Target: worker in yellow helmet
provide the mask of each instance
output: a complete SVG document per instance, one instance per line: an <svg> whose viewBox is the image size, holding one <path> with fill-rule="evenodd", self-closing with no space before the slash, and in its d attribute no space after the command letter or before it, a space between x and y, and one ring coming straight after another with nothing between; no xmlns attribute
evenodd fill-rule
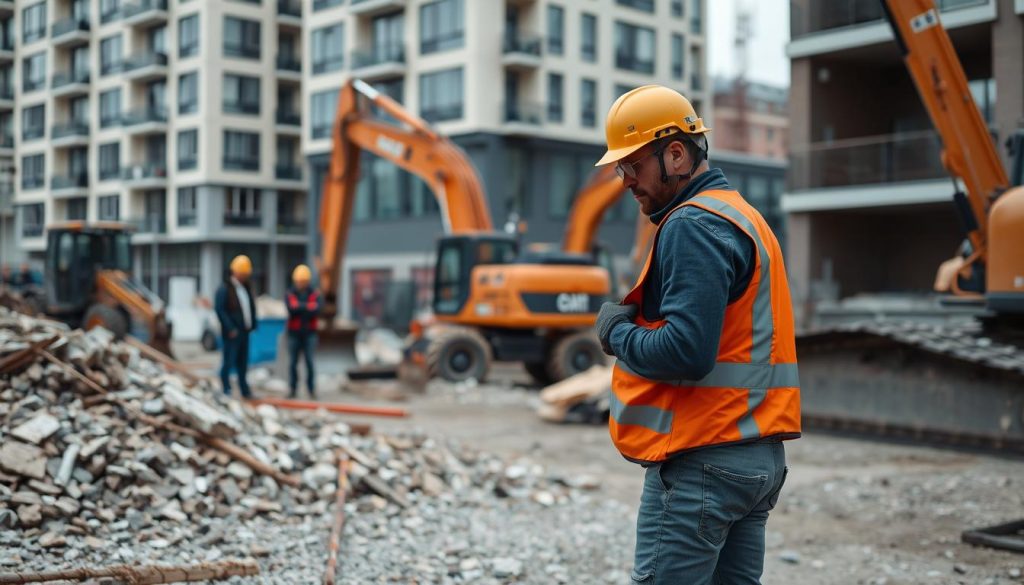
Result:
<svg viewBox="0 0 1024 585"><path fill-rule="evenodd" d="M253 268L252 262L248 256L240 255L231 260L228 276L218 289L215 296L215 311L220 322L223 345L223 360L220 373L224 395L231 395L230 373L233 368L237 374L239 387L242 397L248 399L252 397L247 381L247 373L249 354L249 335L257 327L255 300L250 284Z"/></svg>
<svg viewBox="0 0 1024 585"><path fill-rule="evenodd" d="M626 458L647 468L638 514L633 582L654 585L685 583L692 585L759 583L764 562L766 521L780 494L787 470L782 441L800 437L800 399L791 301L781 249L768 223L708 160L707 127L686 97L671 89L651 84L625 93L612 106L606 121L607 152L597 165L612 164L658 231L640 278L621 303L604 303L595 326L604 351L614 357L609 429L614 446Z"/></svg>
<svg viewBox="0 0 1024 585"><path fill-rule="evenodd" d="M290 361L289 378L290 398L296 398L298 385L298 362L300 353L304 355L306 368L306 385L310 398L315 398L315 375L313 357L315 350L319 314L321 307L321 300L319 292L311 287L312 275L308 265L300 264L292 272L293 287L288 290L285 300L289 315L287 324L288 348Z"/></svg>

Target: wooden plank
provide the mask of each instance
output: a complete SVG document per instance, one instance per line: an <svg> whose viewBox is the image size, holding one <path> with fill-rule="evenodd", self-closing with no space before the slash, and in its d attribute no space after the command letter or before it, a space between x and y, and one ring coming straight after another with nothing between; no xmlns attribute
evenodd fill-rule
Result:
<svg viewBox="0 0 1024 585"><path fill-rule="evenodd" d="M80 581L111 578L133 585L154 585L171 583L213 580L221 581L236 576L257 576L261 570L255 560L233 560L228 561L171 566L167 565L155 565L138 567L133 565L117 565L101 568L81 568L57 571L41 572L20 572L0 574L0 585L16 585L57 581Z"/></svg>
<svg viewBox="0 0 1024 585"><path fill-rule="evenodd" d="M30 364L35 358L36 352L45 349L58 340L61 336L55 335L50 338L38 341L0 360L0 374L5 374L12 373Z"/></svg>

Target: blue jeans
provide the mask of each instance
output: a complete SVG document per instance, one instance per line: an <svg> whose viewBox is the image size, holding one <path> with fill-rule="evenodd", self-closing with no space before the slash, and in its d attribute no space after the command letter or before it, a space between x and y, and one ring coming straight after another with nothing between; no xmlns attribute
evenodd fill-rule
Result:
<svg viewBox="0 0 1024 585"><path fill-rule="evenodd" d="M223 336L223 361L220 373L224 395L231 396L230 373L232 367L236 372L242 397L247 398L252 397L247 381L247 374L249 347L249 333L240 331L234 338Z"/></svg>
<svg viewBox="0 0 1024 585"><path fill-rule="evenodd" d="M300 353L304 355L307 374L306 378L308 394L312 397L315 393L315 381L314 362L313 358L315 351L317 337L315 332L288 332L289 370L289 385L291 397L297 393L298 383L298 362Z"/></svg>
<svg viewBox="0 0 1024 585"><path fill-rule="evenodd" d="M647 467L637 524L637 540L632 582L645 585L759 584L765 556L765 527L769 512L776 504L787 473L784 448L782 442L757 442L702 449L680 455L660 464Z"/></svg>

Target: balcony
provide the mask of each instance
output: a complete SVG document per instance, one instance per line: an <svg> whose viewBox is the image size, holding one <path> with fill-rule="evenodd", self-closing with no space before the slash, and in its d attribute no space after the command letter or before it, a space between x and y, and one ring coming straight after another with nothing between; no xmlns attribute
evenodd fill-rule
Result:
<svg viewBox="0 0 1024 585"><path fill-rule="evenodd" d="M539 67L541 63L542 39L536 36L515 35L510 32L506 32L503 43L503 49L502 62L505 66L524 69L531 69Z"/></svg>
<svg viewBox="0 0 1024 585"><path fill-rule="evenodd" d="M941 143L935 131L922 131L897 134L851 138L827 142L815 143L794 149L791 154L790 185L793 191L931 180L949 176L941 164Z"/></svg>
<svg viewBox="0 0 1024 585"><path fill-rule="evenodd" d="M12 63L14 59L14 44L13 39L8 38L0 40L0 63Z"/></svg>
<svg viewBox="0 0 1024 585"><path fill-rule="evenodd" d="M124 4L122 10L123 19L127 25L132 26L145 27L151 25L162 23L166 23L168 19L168 4L167 0L140 0L136 2Z"/></svg>
<svg viewBox="0 0 1024 585"><path fill-rule="evenodd" d="M247 171L259 171L260 162L258 159L244 158L229 158L225 156L222 160L222 166L224 170Z"/></svg>
<svg viewBox="0 0 1024 585"><path fill-rule="evenodd" d="M88 123L76 122L65 122L67 123L55 124L51 130L51 140L54 147L64 147L85 145L89 144L90 130Z"/></svg>
<svg viewBox="0 0 1024 585"><path fill-rule="evenodd" d="M89 43L91 24L86 20L82 20L74 18L65 18L53 24L51 28L51 40L54 47L71 47Z"/></svg>
<svg viewBox="0 0 1024 585"><path fill-rule="evenodd" d="M654 0L617 0L617 4L650 13L654 13L655 5Z"/></svg>
<svg viewBox="0 0 1024 585"><path fill-rule="evenodd" d="M351 0L348 10L349 13L368 17L377 15L389 11L403 9L407 4L407 0Z"/></svg>
<svg viewBox="0 0 1024 585"><path fill-rule="evenodd" d="M433 123L458 120L462 118L464 109L462 104L455 104L451 105L422 108L420 116L429 123ZM328 127L328 132L331 130Z"/></svg>
<svg viewBox="0 0 1024 585"><path fill-rule="evenodd" d="M13 136L9 135L2 135L0 138L0 156L13 156L14 152L14 140Z"/></svg>
<svg viewBox="0 0 1024 585"><path fill-rule="evenodd" d="M13 188L10 186L0 187L0 216L10 216L14 214L13 199Z"/></svg>
<svg viewBox="0 0 1024 585"><path fill-rule="evenodd" d="M76 71L74 72L60 72L54 74L51 83L52 95L55 97L69 97L88 94L90 87L90 73L87 71Z"/></svg>
<svg viewBox="0 0 1024 585"><path fill-rule="evenodd" d="M318 11L333 7L341 6L343 4L343 0L313 0L313 11Z"/></svg>
<svg viewBox="0 0 1024 585"><path fill-rule="evenodd" d="M885 18L881 3L876 0L791 0L791 37L794 39L816 33L847 28L872 23L882 23ZM936 4L941 11L946 11L989 4L991 0L936 0Z"/></svg>
<svg viewBox="0 0 1024 585"><path fill-rule="evenodd" d="M51 194L56 197L74 197L88 195L88 173L77 173L79 174L56 175L51 178Z"/></svg>
<svg viewBox="0 0 1024 585"><path fill-rule="evenodd" d="M281 235L305 235L307 231L307 222L305 219L279 216L278 222L276 228L276 232Z"/></svg>
<svg viewBox="0 0 1024 585"><path fill-rule="evenodd" d="M539 103L520 101L518 102L508 102L504 104L502 112L503 129L509 134L517 134L532 135L543 122L544 105Z"/></svg>
<svg viewBox="0 0 1024 585"><path fill-rule="evenodd" d="M404 45L398 44L375 46L368 49L354 51L352 55L352 72L367 81L378 80L383 78L403 76L406 70Z"/></svg>
<svg viewBox="0 0 1024 585"><path fill-rule="evenodd" d="M262 216L259 214L246 214L230 212L226 212L223 218L224 226L235 227L258 228L262 226Z"/></svg>
<svg viewBox="0 0 1024 585"><path fill-rule="evenodd" d="M121 124L129 134L140 134L163 133L167 132L167 115L166 110L150 108L131 109L121 117Z"/></svg>
<svg viewBox="0 0 1024 585"><path fill-rule="evenodd" d="M222 108L224 113L247 115L253 115L258 116L260 112L260 105L258 102L254 103L250 102L224 102Z"/></svg>
<svg viewBox="0 0 1024 585"><path fill-rule="evenodd" d="M12 110L14 106L14 92L12 87L0 87L0 112Z"/></svg>
<svg viewBox="0 0 1024 585"><path fill-rule="evenodd" d="M144 82L166 77L168 60L166 54L160 53L151 53L147 52L129 56L123 61L121 69L125 77L134 81Z"/></svg>
<svg viewBox="0 0 1024 585"><path fill-rule="evenodd" d="M291 25L297 27L301 27L302 21L302 8L300 0L278 0L277 5L277 15L280 23Z"/></svg>
<svg viewBox="0 0 1024 585"><path fill-rule="evenodd" d="M167 177L167 166L163 163L151 163L144 163L132 164L123 169L121 177L124 182L133 188L161 187L166 185Z"/></svg>
<svg viewBox="0 0 1024 585"><path fill-rule="evenodd" d="M278 54L275 60L277 73L280 78L290 79L296 81L301 81L302 64L300 59L293 55Z"/></svg>
<svg viewBox="0 0 1024 585"><path fill-rule="evenodd" d="M285 111L278 109L275 115L275 119L278 132L301 135L301 115L295 112L289 111Z"/></svg>
<svg viewBox="0 0 1024 585"><path fill-rule="evenodd" d="M279 180L285 181L302 182L302 167L291 162L286 164L279 164L275 166L275 178Z"/></svg>
<svg viewBox="0 0 1024 585"><path fill-rule="evenodd" d="M167 233L167 223L166 214L162 212L153 212L145 217L128 219L126 222L135 227L136 233L145 234L163 234Z"/></svg>
<svg viewBox="0 0 1024 585"><path fill-rule="evenodd" d="M616 67L620 69L641 73L654 74L655 64L653 59L642 59L634 55L626 53L616 53Z"/></svg>
<svg viewBox="0 0 1024 585"><path fill-rule="evenodd" d="M0 17L6 17L12 15L14 12L14 0L0 0Z"/></svg>

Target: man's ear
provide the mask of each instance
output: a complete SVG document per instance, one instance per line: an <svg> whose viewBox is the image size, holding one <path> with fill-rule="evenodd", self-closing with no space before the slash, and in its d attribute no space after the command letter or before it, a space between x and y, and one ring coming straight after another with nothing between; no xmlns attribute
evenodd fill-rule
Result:
<svg viewBox="0 0 1024 585"><path fill-rule="evenodd" d="M671 154L671 161L675 171L687 170L690 166L687 162L687 150L683 144L679 141L675 141L670 144L668 149Z"/></svg>

